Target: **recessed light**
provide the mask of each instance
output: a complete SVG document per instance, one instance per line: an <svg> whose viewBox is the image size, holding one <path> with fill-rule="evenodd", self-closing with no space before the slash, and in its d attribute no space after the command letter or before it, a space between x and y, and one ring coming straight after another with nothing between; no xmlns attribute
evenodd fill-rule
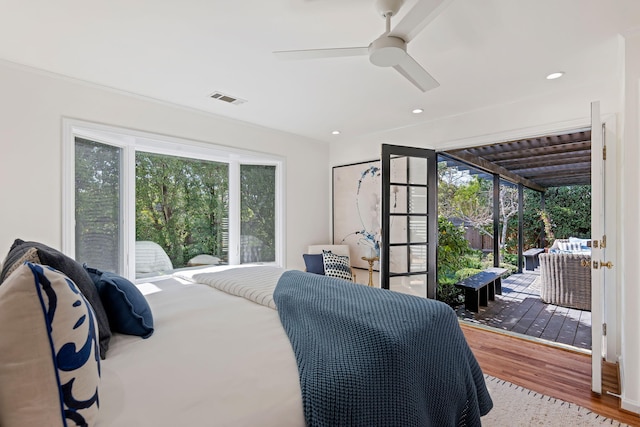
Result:
<svg viewBox="0 0 640 427"><path fill-rule="evenodd" d="M550 80L557 79L561 77L566 73L562 72L555 72L546 76L546 79Z"/></svg>
<svg viewBox="0 0 640 427"><path fill-rule="evenodd" d="M424 110L420 108L415 108L417 109L413 109L412 112L414 114L419 114L424 112Z"/></svg>
<svg viewBox="0 0 640 427"><path fill-rule="evenodd" d="M331 134L335 135L339 135L341 132L337 130L335 130L331 132L333 133Z"/></svg>

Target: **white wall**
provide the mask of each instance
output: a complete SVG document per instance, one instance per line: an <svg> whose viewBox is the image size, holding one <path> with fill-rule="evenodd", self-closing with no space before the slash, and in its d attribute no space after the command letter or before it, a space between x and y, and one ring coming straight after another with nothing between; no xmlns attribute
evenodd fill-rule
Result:
<svg viewBox="0 0 640 427"><path fill-rule="evenodd" d="M278 155L286 158L286 267L303 269L302 255L308 244L325 241L330 234L330 183L327 179L329 149L325 143L297 136L129 95L3 62L0 62L0 245L0 260L4 257L14 239L36 240L57 248L61 248L61 176L62 118L66 117L239 148Z"/></svg>
<svg viewBox="0 0 640 427"><path fill-rule="evenodd" d="M620 336L607 338L621 341L621 358L623 392L622 405L627 410L640 413L640 329L638 325L640 321L640 289L637 270L638 244L640 240L640 207L638 189L640 177L640 50L640 30L627 35L626 46L622 56L626 59L619 64L620 74L600 83L587 87L578 87L500 105L492 106L465 114L417 124L421 136L418 140L398 129L377 135L332 142L330 160L332 166L379 158L381 143L431 148L440 151L455 148L476 146L519 139L554 132L590 126L590 103L597 100L601 101L601 116L615 123L617 119L624 122L624 133L618 153L618 163L620 170L618 175L617 208L620 219L617 229L618 249L618 288L621 294ZM625 74L624 85L619 76ZM624 103L620 100L624 92Z"/></svg>
<svg viewBox="0 0 640 427"><path fill-rule="evenodd" d="M640 413L640 332L639 324L640 290L638 284L638 243L640 239L640 209L638 184L640 180L640 42L640 29L637 30L626 35L625 39L624 90L624 129L621 153L621 196L619 202L622 218L620 244L622 251L621 261L622 265L621 281L622 281L621 309L623 381L622 409Z"/></svg>

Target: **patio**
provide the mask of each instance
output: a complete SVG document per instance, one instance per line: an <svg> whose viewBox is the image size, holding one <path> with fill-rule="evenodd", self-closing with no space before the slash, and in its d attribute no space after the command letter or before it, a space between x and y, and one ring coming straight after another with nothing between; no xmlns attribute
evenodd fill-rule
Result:
<svg viewBox="0 0 640 427"><path fill-rule="evenodd" d="M591 312L574 309L543 303L540 298L539 289L539 272L526 271L520 274L514 274L502 280L502 295L496 295L495 300L489 302L488 307L480 307L478 314L465 310L463 305L456 310L458 317L468 322L480 324L512 332L584 349L591 350Z"/></svg>

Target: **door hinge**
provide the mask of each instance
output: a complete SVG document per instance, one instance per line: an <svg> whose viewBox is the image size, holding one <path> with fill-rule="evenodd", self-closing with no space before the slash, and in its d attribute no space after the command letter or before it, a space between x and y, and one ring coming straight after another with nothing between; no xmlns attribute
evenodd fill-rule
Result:
<svg viewBox="0 0 640 427"><path fill-rule="evenodd" d="M607 145L603 146L603 153L602 151L603 160L606 160L607 154L606 146Z"/></svg>
<svg viewBox="0 0 640 427"><path fill-rule="evenodd" d="M605 323L603 323L602 328L602 335L605 336L607 335L607 324Z"/></svg>

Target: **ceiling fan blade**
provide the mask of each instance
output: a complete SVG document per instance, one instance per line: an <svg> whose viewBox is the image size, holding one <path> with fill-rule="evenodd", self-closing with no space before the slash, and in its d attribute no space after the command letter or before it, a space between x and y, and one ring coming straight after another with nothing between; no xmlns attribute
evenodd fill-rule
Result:
<svg viewBox="0 0 640 427"><path fill-rule="evenodd" d="M434 89L440 85L420 64L407 54L405 58L397 65L392 67L417 87L424 92Z"/></svg>
<svg viewBox="0 0 640 427"><path fill-rule="evenodd" d="M406 42L412 40L420 31L440 14L454 0L419 0L411 10L410 9L407 13L393 29L390 35L402 38Z"/></svg>
<svg viewBox="0 0 640 427"><path fill-rule="evenodd" d="M348 48L340 48L318 49L299 50L279 51L272 52L278 59L289 60L315 59L324 58L358 56L368 55L368 47L350 47Z"/></svg>

